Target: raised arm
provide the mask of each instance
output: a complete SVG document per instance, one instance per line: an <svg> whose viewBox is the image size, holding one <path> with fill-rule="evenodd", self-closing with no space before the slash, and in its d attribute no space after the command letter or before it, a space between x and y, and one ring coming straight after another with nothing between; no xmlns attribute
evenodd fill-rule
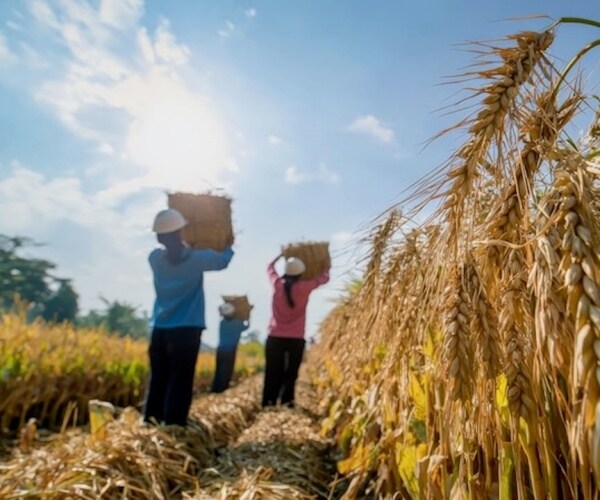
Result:
<svg viewBox="0 0 600 500"><path fill-rule="evenodd" d="M268 266L267 271L271 284L274 284L279 277L278 273L275 269L275 264L279 259L282 255L278 255L274 260L270 262Z"/></svg>
<svg viewBox="0 0 600 500"><path fill-rule="evenodd" d="M325 284L329 282L330 277L328 269L324 267L322 272L323 273L318 276L308 281L307 280L307 284L310 289L314 289Z"/></svg>
<svg viewBox="0 0 600 500"><path fill-rule="evenodd" d="M310 280L314 283L314 288L316 288L329 282L330 278L329 271L325 271L325 272L312 280Z"/></svg>
<svg viewBox="0 0 600 500"><path fill-rule="evenodd" d="M213 271L225 269L229 264L234 254L232 247L227 247L223 252L219 252L209 249L195 250L194 255L202 271Z"/></svg>

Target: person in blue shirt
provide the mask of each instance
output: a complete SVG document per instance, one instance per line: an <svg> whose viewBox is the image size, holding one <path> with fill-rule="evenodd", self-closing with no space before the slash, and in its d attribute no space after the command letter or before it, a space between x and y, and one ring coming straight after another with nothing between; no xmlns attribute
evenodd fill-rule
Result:
<svg viewBox="0 0 600 500"><path fill-rule="evenodd" d="M152 332L149 350L150 366L150 379L144 406L144 421L185 426L192 398L193 381L202 332L205 328L205 309L203 283L203 272L226 269L234 253L232 249L233 237L228 247L222 252L206 249L191 249L181 239L181 229L188 223L181 213L173 209L165 209L156 214L153 226L158 242L164 247L152 250L148 259L153 275L155 298L152 317Z"/></svg>
<svg viewBox="0 0 600 500"><path fill-rule="evenodd" d="M212 392L217 393L225 391L229 386L233 374L237 348L242 332L248 329L249 325L248 321L244 321L234 318L235 308L231 303L225 302L219 307L219 311L222 317L220 324L219 335L219 342L216 355L216 366L212 388Z"/></svg>

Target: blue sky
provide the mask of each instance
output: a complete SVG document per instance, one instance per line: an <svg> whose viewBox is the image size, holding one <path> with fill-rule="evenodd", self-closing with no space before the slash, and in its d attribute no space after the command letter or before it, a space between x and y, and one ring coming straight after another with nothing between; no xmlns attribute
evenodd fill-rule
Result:
<svg viewBox="0 0 600 500"><path fill-rule="evenodd" d="M600 19L600 2L534 1L474 2L469 0L420 2L345 0L318 1L146 0L35 0L0 2L0 233L30 236L47 245L31 252L57 262L60 274L73 279L84 309L100 306L99 296L127 301L149 311L153 295L146 256L155 243L148 229L155 212L165 205L164 189L206 190L220 188L232 195L237 237L235 258L228 271L207 276L208 329L204 340L214 343L220 293L248 293L255 304L253 327L264 333L268 319L269 289L264 267L283 243L303 239L331 240L334 263L332 283L316 293L310 305L307 334L313 334L355 265L357 231L393 202L402 190L443 161L461 138L447 137L422 150L423 143L453 120L436 111L456 98L457 88L440 84L473 61L461 45L465 41L494 39L522 29L540 29L548 20L510 21L506 19L535 14L581 16ZM599 33L590 28L562 27L552 53L562 62Z"/></svg>

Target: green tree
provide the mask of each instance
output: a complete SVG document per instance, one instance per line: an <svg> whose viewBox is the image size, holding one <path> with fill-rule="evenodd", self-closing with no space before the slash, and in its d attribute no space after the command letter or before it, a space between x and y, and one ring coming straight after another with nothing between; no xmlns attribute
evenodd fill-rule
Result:
<svg viewBox="0 0 600 500"><path fill-rule="evenodd" d="M73 288L69 280L60 280L60 284L58 288L45 303L42 315L47 321L60 322L68 321L72 322L76 319L78 311L78 295Z"/></svg>
<svg viewBox="0 0 600 500"><path fill-rule="evenodd" d="M69 280L62 279L50 274L56 267L54 263L44 259L29 258L22 255L22 250L27 247L40 246L32 240L25 237L0 235L0 308L12 308L17 298L29 304L29 316L32 318L40 315L49 320L56 321L72 321L76 318L78 307L78 297Z"/></svg>
<svg viewBox="0 0 600 500"><path fill-rule="evenodd" d="M101 299L105 305L104 311L92 310L86 315L79 318L78 325L85 327L100 327L105 329L109 332L114 333L120 336L130 336L134 338L142 338L147 337L149 318L145 312L139 313L136 307L128 303L115 300L111 301L101 297Z"/></svg>
<svg viewBox="0 0 600 500"><path fill-rule="evenodd" d="M51 278L49 272L55 268L54 264L46 260L40 259L26 258L19 255L20 250L26 246L36 245L30 239L21 237L10 237L0 234L0 300L4 307L11 307L17 296L33 306L41 306L51 295L50 284Z"/></svg>

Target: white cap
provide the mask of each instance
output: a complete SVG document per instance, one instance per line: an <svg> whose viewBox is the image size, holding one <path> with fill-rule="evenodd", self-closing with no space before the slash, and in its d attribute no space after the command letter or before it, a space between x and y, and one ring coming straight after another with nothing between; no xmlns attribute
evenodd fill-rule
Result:
<svg viewBox="0 0 600 500"><path fill-rule="evenodd" d="M156 233L161 234L170 233L181 229L188 224L187 222L180 212L175 209L170 208L160 211L155 217L152 230Z"/></svg>
<svg viewBox="0 0 600 500"><path fill-rule="evenodd" d="M232 316L235 312L235 308L232 303L226 302L219 306L219 313L223 316Z"/></svg>
<svg viewBox="0 0 600 500"><path fill-rule="evenodd" d="M290 257L286 260L285 267L285 274L291 276L298 276L304 273L306 269L304 262L300 259L295 257Z"/></svg>

